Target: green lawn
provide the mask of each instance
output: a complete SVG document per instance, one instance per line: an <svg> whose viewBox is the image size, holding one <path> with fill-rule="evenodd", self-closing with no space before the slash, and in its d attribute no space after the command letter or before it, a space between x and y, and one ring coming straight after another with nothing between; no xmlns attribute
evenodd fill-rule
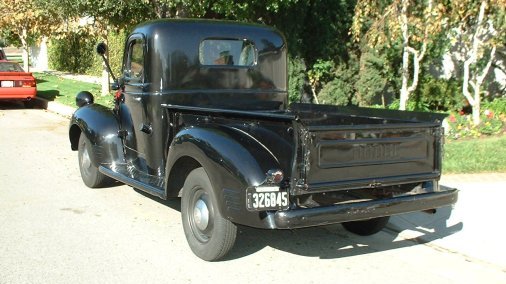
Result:
<svg viewBox="0 0 506 284"><path fill-rule="evenodd" d="M90 91L94 96L96 103L108 106L113 106L113 95L104 97L100 95L101 91L101 86L96 84L89 83L67 79L46 73L35 73L33 74L37 81L37 96L44 98L50 101L55 101L65 105L75 107L75 97L78 92L83 91Z"/></svg>
<svg viewBox="0 0 506 284"><path fill-rule="evenodd" d="M501 136L486 138L457 141L447 141L445 145L445 151L443 163L443 173L467 173L490 172L506 172L506 135Z"/></svg>

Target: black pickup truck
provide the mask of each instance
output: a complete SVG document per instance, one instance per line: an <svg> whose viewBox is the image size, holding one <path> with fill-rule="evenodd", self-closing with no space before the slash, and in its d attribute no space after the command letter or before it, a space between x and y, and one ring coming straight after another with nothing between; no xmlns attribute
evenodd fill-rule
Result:
<svg viewBox="0 0 506 284"><path fill-rule="evenodd" d="M428 211L457 202L457 190L439 186L443 145L442 114L434 114L308 104L287 104L287 47L284 37L275 29L268 26L209 20L159 20L139 24L126 41L121 76L111 86L117 90L113 109L93 103L93 96L84 90L75 97L78 107L71 119L69 133L72 150L78 150L79 166L83 181L88 187L102 187L116 180L163 199L181 197L182 222L189 246L198 257L208 261L220 259L232 248L236 237L236 224L268 229L288 229L342 223L347 230L362 235L374 234L383 228L391 215L417 211ZM96 50L103 56L107 47L102 43Z"/></svg>

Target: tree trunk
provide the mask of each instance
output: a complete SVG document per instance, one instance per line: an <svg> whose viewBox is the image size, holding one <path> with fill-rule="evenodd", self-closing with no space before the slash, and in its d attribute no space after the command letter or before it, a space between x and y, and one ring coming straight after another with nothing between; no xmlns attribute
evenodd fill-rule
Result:
<svg viewBox="0 0 506 284"><path fill-rule="evenodd" d="M49 69L48 64L48 53L47 44L48 38L47 36L43 36L40 43L38 61L37 68L42 71L46 71Z"/></svg>
<svg viewBox="0 0 506 284"><path fill-rule="evenodd" d="M480 111L481 99L480 90L481 84L489 68L495 54L496 49L494 46L491 52L491 56L490 60L482 74L482 76L476 76L477 80L476 82L472 82L470 66L478 61L478 51L480 44L480 40L479 38L482 34L483 27L482 27L485 11L487 5L487 1L483 0L481 3L477 22L475 27L475 31L472 38L472 44L469 56L464 62L464 69L462 90L463 94L469 103L472 107L473 115L473 122L476 126L481 122L480 115ZM473 85L474 93L472 96L469 90L469 85Z"/></svg>
<svg viewBox="0 0 506 284"><path fill-rule="evenodd" d="M474 94L475 102L473 106L472 104L472 114L473 124L476 125L480 124L481 122L480 114L481 110L480 91L480 87L476 86L474 90Z"/></svg>
<svg viewBox="0 0 506 284"><path fill-rule="evenodd" d="M311 85L311 90L313 99L313 103L318 104L319 104L319 103L316 92L316 87L312 86Z"/></svg>
<svg viewBox="0 0 506 284"><path fill-rule="evenodd" d="M407 14L408 4L408 0L402 0L401 13L399 17L403 40L403 45L402 68L402 84L400 92L400 101L399 110L406 110L407 101L409 96L408 88L409 68L409 58L408 43L409 39L408 28Z"/></svg>
<svg viewBox="0 0 506 284"><path fill-rule="evenodd" d="M473 116L473 124L478 125L481 121L480 115L481 111L481 86L490 68L495 57L496 47L495 45L491 50L490 54L490 58L483 70L481 75L477 76L475 81L472 85L474 92L474 105L472 106Z"/></svg>
<svg viewBox="0 0 506 284"><path fill-rule="evenodd" d="M20 40L22 44L22 53L23 65L23 69L26 71L24 72L29 72L29 49L28 42L27 37L28 39L26 28L23 28L20 34Z"/></svg>

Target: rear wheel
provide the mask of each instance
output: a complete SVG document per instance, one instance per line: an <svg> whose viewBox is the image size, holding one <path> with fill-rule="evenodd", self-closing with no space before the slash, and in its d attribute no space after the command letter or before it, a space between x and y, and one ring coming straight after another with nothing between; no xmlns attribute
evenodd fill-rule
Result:
<svg viewBox="0 0 506 284"><path fill-rule="evenodd" d="M112 180L100 172L99 173L98 167L93 164L92 158L94 154L93 149L91 143L84 133L81 133L79 140L78 149L78 155L79 167L82 179L85 184L86 185L91 188L103 187L104 186Z"/></svg>
<svg viewBox="0 0 506 284"><path fill-rule="evenodd" d="M181 205L182 221L185 234L188 243L194 254L206 261L212 261L220 259L230 251L235 242L237 231L236 226L228 220L222 217L215 203L216 197L209 178L204 169L201 167L191 171L185 181L182 196Z"/></svg>
<svg viewBox="0 0 506 284"><path fill-rule="evenodd" d="M390 216L381 217L367 220L359 221L355 221L342 223L343 227L350 232L359 235L364 236L368 236L377 233L383 229L387 224L389 220Z"/></svg>

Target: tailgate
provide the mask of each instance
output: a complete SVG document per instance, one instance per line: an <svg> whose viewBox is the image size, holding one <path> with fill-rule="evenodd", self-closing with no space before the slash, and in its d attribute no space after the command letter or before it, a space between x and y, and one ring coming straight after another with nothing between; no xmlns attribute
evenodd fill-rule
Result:
<svg viewBox="0 0 506 284"><path fill-rule="evenodd" d="M305 181L304 192L322 192L330 190L343 190L357 188L370 188L398 184L425 181L438 178L440 174L440 164L442 136L442 130L438 123L397 123L395 124L332 126L310 126L306 128L305 142L302 147L305 148L303 161Z"/></svg>

